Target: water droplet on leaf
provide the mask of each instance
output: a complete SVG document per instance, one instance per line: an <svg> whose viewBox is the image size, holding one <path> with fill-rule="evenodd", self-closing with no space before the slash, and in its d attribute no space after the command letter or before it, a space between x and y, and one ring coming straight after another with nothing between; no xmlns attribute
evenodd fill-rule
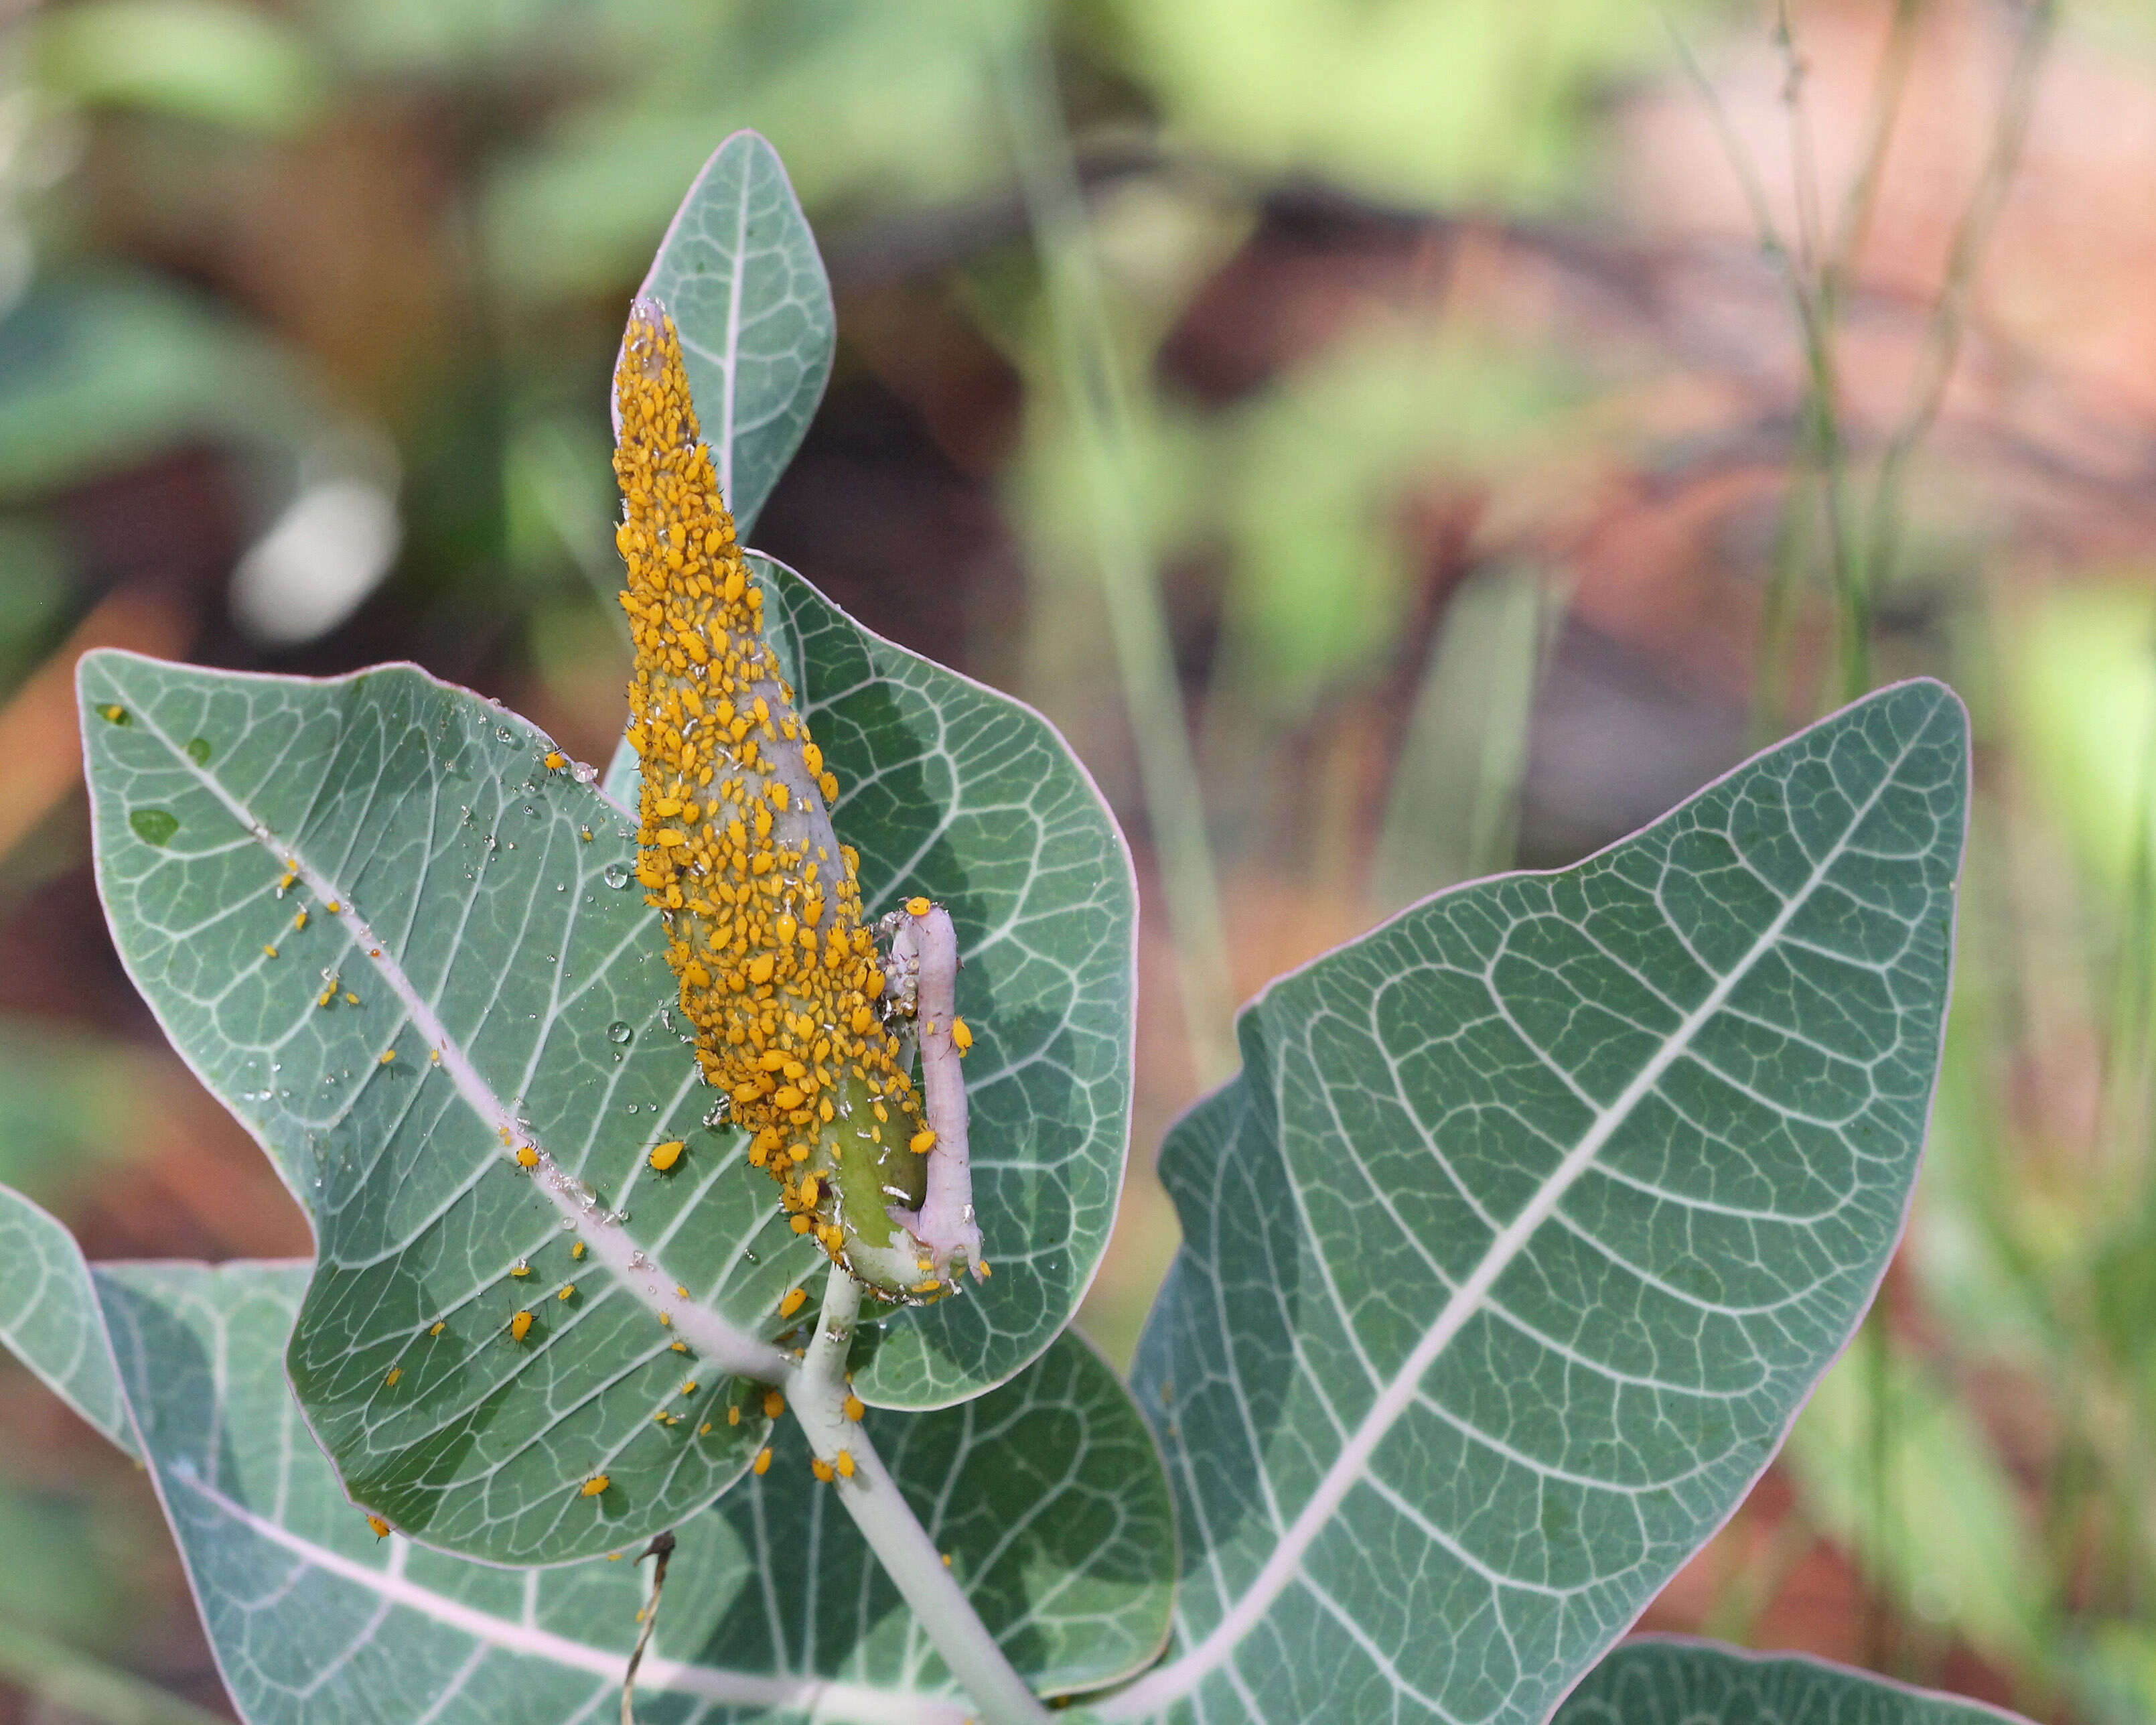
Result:
<svg viewBox="0 0 2156 1725"><path fill-rule="evenodd" d="M615 1021L608 1025L606 1034L608 1040L618 1045L628 1045L631 1040L634 1034L630 1026L624 1021Z"/></svg>
<svg viewBox="0 0 2156 1725"><path fill-rule="evenodd" d="M152 808L133 810L129 816L130 826L138 837L151 845L162 846L167 844L178 830L180 824L178 819L168 810Z"/></svg>
<svg viewBox="0 0 2156 1725"><path fill-rule="evenodd" d="M630 878L630 871L627 865L619 862L608 864L603 871L603 878L609 887L616 889L625 888Z"/></svg>

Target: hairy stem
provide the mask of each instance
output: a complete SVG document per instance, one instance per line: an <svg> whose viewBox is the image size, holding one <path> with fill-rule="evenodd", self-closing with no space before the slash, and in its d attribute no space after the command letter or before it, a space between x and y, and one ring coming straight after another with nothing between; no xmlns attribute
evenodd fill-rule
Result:
<svg viewBox="0 0 2156 1725"><path fill-rule="evenodd" d="M861 1425L846 1418L845 1365L862 1296L862 1286L839 1266L833 1266L815 1334L788 1387L788 1402L817 1457L835 1472L831 1486L922 1628L977 1708L983 1725L1042 1725L1050 1716L1019 1676L947 1567L933 1543L877 1455Z"/></svg>

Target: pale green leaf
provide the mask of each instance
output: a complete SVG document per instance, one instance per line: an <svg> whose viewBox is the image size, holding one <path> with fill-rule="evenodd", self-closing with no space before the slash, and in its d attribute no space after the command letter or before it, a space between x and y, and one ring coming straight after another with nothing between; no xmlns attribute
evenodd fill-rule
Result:
<svg viewBox="0 0 2156 1725"><path fill-rule="evenodd" d="M1650 828L1569 870L1482 881L1438 897L1274 985L1241 1019L1245 1072L1173 1132L1160 1164L1186 1236L1141 1347L1136 1384L1167 1448L1187 1551L1168 1662L1097 1709L1105 1718L1539 1720L1740 1500L1859 1317L1900 1230L1936 1075L1966 798L1966 720L1949 691L1922 681L1882 692L1753 760Z"/></svg>
<svg viewBox="0 0 2156 1725"><path fill-rule="evenodd" d="M1034 1358L1074 1315L1104 1252L1120 1194L1127 1140L1134 1047L1137 893L1125 842L1089 776L1049 722L1023 704L867 632L783 567L760 559L774 639L802 696L803 711L842 787L833 819L840 839L859 850L864 909L871 917L921 892L947 904L961 938L958 1007L977 1040L965 1064L977 1198L993 1278L959 1297L889 1319L880 1352L856 1380L864 1398L883 1406L937 1407L978 1394Z"/></svg>
<svg viewBox="0 0 2156 1725"><path fill-rule="evenodd" d="M86 1421L126 1452L136 1452L117 1374L91 1289L89 1271L74 1238L60 1223L26 1198L0 1185L0 1345L3 1345Z"/></svg>
<svg viewBox="0 0 2156 1725"><path fill-rule="evenodd" d="M711 449L720 488L743 540L807 431L829 373L835 337L835 311L816 243L778 155L761 136L744 130L728 137L711 157L680 204L639 290L661 302L675 321L703 438Z"/></svg>
<svg viewBox="0 0 2156 1725"><path fill-rule="evenodd" d="M102 652L81 669L100 885L124 962L176 1047L261 1142L314 1223L321 1259L290 1360L300 1398L358 1501L430 1543L499 1561L558 1562L651 1533L707 1502L741 1475L762 1438L758 1399L728 1368L778 1374L778 1300L823 1260L778 1217L772 1183L745 1165L737 1134L702 1127L709 1098L670 1021L663 930L633 882L634 826L593 789L544 764L548 742L516 716L403 666L331 681L239 676ZM567 1180L587 1181L629 1225L598 1225ZM677 1137L690 1147L667 1175L648 1168L649 1147ZM505 1134L550 1158L536 1176L517 1165ZM602 1471L613 1485L594 1499L579 1488ZM521 1343L510 1331L520 1310L535 1316Z"/></svg>
<svg viewBox="0 0 2156 1725"><path fill-rule="evenodd" d="M228 1684L249 1725L434 1722L439 1725L613 1717L649 1567L603 1558L519 1574L374 1537L308 1434L278 1363L307 1276L304 1265L103 1266L97 1283L158 1486ZM916 1417L870 1414L865 1429L1014 1662L1044 1693L1114 1676L1150 1658L1165 1633L1174 1547L1170 1506L1156 1450L1127 1393L1083 1344L1066 1337L1021 1379L963 1409ZM805 1449L788 1421L771 1471L682 1522L655 1638L639 1677L639 1718L675 1725L769 1717L958 1725L972 1711L845 1515L808 1474Z"/></svg>
<svg viewBox="0 0 2156 1725"><path fill-rule="evenodd" d="M1591 1671L1558 1711L1552 1725L2001 1725L2016 1717L1960 1697L1916 1689L1871 1674L1805 1656L1750 1655L1710 1644L1645 1638L1619 1647Z"/></svg>

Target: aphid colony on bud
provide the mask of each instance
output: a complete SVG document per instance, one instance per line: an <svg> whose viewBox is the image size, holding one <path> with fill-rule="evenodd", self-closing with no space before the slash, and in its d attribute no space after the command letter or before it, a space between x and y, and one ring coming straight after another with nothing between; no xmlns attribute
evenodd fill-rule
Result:
<svg viewBox="0 0 2156 1725"><path fill-rule="evenodd" d="M827 811L839 788L799 715L763 630L763 595L751 578L700 434L673 323L653 301L636 302L615 380L619 429L614 467L626 507L616 542L629 569L623 603L636 645L628 737L642 760L639 879L667 922L670 957L706 1081L726 1093L735 1121L751 1135L750 1160L777 1180L793 1225L885 1298L919 1301L947 1290L947 1281L922 1281L919 1246L892 1211L917 1212L927 1188L922 1157L932 1143L905 1058L877 1004L886 986L873 932L863 923L855 853L838 843ZM685 1147L669 1142L650 1153L654 1171L673 1169Z"/></svg>

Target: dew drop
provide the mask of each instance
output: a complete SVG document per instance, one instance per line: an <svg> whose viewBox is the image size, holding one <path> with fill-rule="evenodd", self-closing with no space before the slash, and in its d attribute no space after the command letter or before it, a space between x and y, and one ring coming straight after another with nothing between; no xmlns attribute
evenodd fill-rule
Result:
<svg viewBox="0 0 2156 1725"><path fill-rule="evenodd" d="M633 1102L628 1104L626 1111L631 1115L637 1115L640 1111L639 1104Z"/></svg>
<svg viewBox="0 0 2156 1725"><path fill-rule="evenodd" d="M596 768L587 763L577 762L572 767L572 776L578 783L588 785L595 782L598 775Z"/></svg>
<svg viewBox="0 0 2156 1725"><path fill-rule="evenodd" d="M626 865L617 861L606 865L603 871L603 878L609 887L616 889L626 888L632 873Z"/></svg>
<svg viewBox="0 0 2156 1725"><path fill-rule="evenodd" d="M161 847L167 844L178 830L181 824L177 816L164 809L148 808L134 810L129 815L129 824L136 835L146 843Z"/></svg>
<svg viewBox="0 0 2156 1725"><path fill-rule="evenodd" d="M504 743L512 743L515 739L512 732L507 726L497 726L495 735L498 741Z"/></svg>
<svg viewBox="0 0 2156 1725"><path fill-rule="evenodd" d="M634 1034L630 1026L624 1021L615 1021L608 1025L606 1033L608 1040L618 1045L624 1045L631 1041Z"/></svg>

